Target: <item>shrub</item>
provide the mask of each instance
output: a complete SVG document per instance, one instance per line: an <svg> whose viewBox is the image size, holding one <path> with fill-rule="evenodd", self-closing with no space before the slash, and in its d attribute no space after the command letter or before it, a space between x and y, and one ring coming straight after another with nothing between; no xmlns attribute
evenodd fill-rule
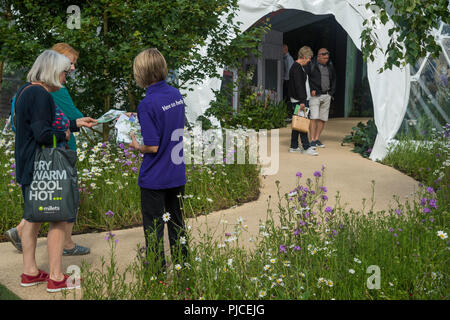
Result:
<svg viewBox="0 0 450 320"><path fill-rule="evenodd" d="M343 140L341 144L342 146L346 143L353 143L354 147L353 152L360 153L363 157L367 158L370 154L374 145L377 134L377 129L374 121L371 119L365 124L359 122L356 127L353 127L351 134L346 136Z"/></svg>

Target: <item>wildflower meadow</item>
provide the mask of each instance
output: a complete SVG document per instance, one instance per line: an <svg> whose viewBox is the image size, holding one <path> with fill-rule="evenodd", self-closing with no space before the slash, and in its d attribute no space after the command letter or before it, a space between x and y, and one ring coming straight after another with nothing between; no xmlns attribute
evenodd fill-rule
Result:
<svg viewBox="0 0 450 320"><path fill-rule="evenodd" d="M110 211L120 213L116 215L113 223L110 227L116 229L128 228L141 225L140 191L137 182L140 165L143 155L123 144L118 144L114 142L93 142L93 138L88 138L81 134L77 134L78 160L77 164L80 199L79 213L74 229L74 233L80 233L107 230L104 218L104 212ZM193 164L186 166L187 181L184 198L185 212L188 217L205 214L215 210L219 210L257 199L260 185L259 174L259 166L252 164L228 165L221 164L199 165ZM15 179L14 140L14 134L11 130L0 134L0 157L1 161L0 176L1 184L0 197L4 208L0 217L0 233L2 238L5 231L15 226L20 222L23 212L23 199L20 186ZM48 225L44 224L40 236L45 235L48 230Z"/></svg>
<svg viewBox="0 0 450 320"><path fill-rule="evenodd" d="M82 275L84 282L83 299L190 299L194 300L223 299L254 300L258 299L291 300L315 299L320 300L395 300L400 299L449 300L449 279L448 268L450 245L448 237L449 201L448 195L449 169L448 163L449 143L449 125L426 147L428 152L424 153L422 147L407 150L408 158L401 146L391 149L385 162L402 162L404 172L421 172L415 169L422 157L433 157L436 161L428 161L428 175L414 176L419 180L417 193L402 204L394 194L397 205L388 211L359 211L341 208L338 194L334 205L330 207L327 187L323 183L327 171L324 167L312 173L312 179L304 179L305 172L296 173L298 182L288 194L278 196L278 200L268 205L266 221L260 221L259 230L254 249L250 250L239 243L239 239L246 230L245 219L241 217L232 224L233 232L223 232L222 237L215 239L207 235L199 241L189 243L190 254L184 263L170 264L165 275L155 274L146 267L146 259L140 255L124 271L117 268L114 251L117 239L109 239L111 250L109 257L103 261L103 270L91 270L90 265L84 265ZM186 244L186 239L180 239L180 246ZM172 254L177 259L176 248ZM144 248L136 248L137 253Z"/></svg>
<svg viewBox="0 0 450 320"><path fill-rule="evenodd" d="M101 268L94 269L84 262L81 269L82 299L103 299L256 300L260 299L289 300L335 300L449 299L449 277L448 270L450 243L448 236L449 202L449 127L445 126L443 133L433 141L413 148L400 145L390 151L384 163L397 167L396 163L401 163L403 167L399 169L409 174L423 172L415 177L418 181L418 191L404 203L393 194L396 204L391 210L377 212L370 210L358 211L341 207L339 195L330 195L324 181L328 170L323 166L312 173L296 172L297 182L287 194L274 195L267 207L267 219L259 221L259 231L254 240L252 248L246 247L240 239L247 230L244 216L228 224L234 231L224 231L217 237L206 234L193 242L192 229L188 225L187 236L180 238L176 247L172 248L172 256L165 273L155 272L149 262L157 258L159 254L138 245L136 249L136 259L125 268L119 268L115 251L120 242L113 230L140 224L137 177L141 155L123 145L107 143L90 144L80 138L79 162L80 212L76 230L85 232L91 230L108 230L106 237L110 249L102 259ZM257 197L259 188L258 168L254 165L188 165L187 172L189 179L183 203L186 212L192 216L202 214ZM15 225L21 218L21 194L14 178L13 137L7 133L0 140L2 162L1 175L3 189L0 197L6 205L5 213L0 216L2 228L7 229ZM183 260L178 254L180 246L189 246L189 255ZM153 247L155 239L149 238L149 247ZM170 214L165 214L164 221L170 221ZM332 206L330 200L333 196L336 200Z"/></svg>

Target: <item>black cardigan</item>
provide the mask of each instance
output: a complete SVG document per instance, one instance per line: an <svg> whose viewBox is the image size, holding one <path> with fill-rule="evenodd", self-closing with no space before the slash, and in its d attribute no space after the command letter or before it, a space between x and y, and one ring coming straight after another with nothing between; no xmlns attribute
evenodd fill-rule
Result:
<svg viewBox="0 0 450 320"><path fill-rule="evenodd" d="M307 99L306 86L306 74L301 66L298 62L294 62L289 71L288 93L289 97L299 101L300 104L305 104Z"/></svg>
<svg viewBox="0 0 450 320"><path fill-rule="evenodd" d="M51 125L55 119L56 107L53 99L50 93L46 91L41 85L35 85L26 89L21 95L21 91L31 83L28 83L19 90L17 95L18 99L15 103L15 114L16 129L15 146L16 178L17 182L23 185L27 185L31 183L34 169L34 159L37 148L42 145L50 147L53 145L53 137L54 135L59 143L65 141L66 137L64 132L54 130ZM80 131L76 125L76 120L70 120L70 132Z"/></svg>
<svg viewBox="0 0 450 320"><path fill-rule="evenodd" d="M333 97L336 91L336 71L330 59L326 65L328 69L330 82L330 88L328 92L322 92L321 87L321 75L317 60L315 57L305 68L305 70L309 77L309 83L311 91L316 90L317 96L328 93L329 95Z"/></svg>

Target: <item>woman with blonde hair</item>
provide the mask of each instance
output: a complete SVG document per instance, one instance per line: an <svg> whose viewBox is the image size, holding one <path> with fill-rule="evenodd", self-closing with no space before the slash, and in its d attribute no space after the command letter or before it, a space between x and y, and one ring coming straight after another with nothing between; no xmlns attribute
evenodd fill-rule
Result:
<svg viewBox="0 0 450 320"><path fill-rule="evenodd" d="M54 136L59 143L70 139L70 131L77 131L81 126L91 127L97 123L94 119L87 117L70 121L70 128L63 132L56 130L52 127L56 114L56 107L50 92L54 92L60 89L70 69L70 61L67 57L52 50L45 50L35 61L27 77L28 82L18 91L15 108L16 130L15 148L16 176L17 182L21 184L23 192L28 185L32 183L34 168L34 159L37 148L43 146L51 146ZM62 271L62 254L65 237L66 222L50 222L47 240L49 261L49 273L38 269L35 257L35 253L38 233L42 223L24 220L22 229L21 242L23 253L24 272L21 277L21 285L26 287L41 283L47 282L47 292L55 292L68 289L67 284L68 275L64 275Z"/></svg>
<svg viewBox="0 0 450 320"><path fill-rule="evenodd" d="M167 221L168 232L172 256L172 263L182 265L188 254L184 220L180 201L184 193L184 188L186 181L184 162L179 163L171 158L174 151L183 159L183 137L185 106L182 96L177 89L167 84L165 80L168 73L166 62L162 54L156 48L149 48L138 54L134 60L133 68L136 84L147 91L143 100L138 105L137 112L144 144L139 144L133 134L131 134L132 142L130 146L144 154L139 174L138 184L141 190L141 203L144 232L147 250L147 259L155 259L155 261L148 261L147 267L153 267L155 272L161 275L166 268L163 246L163 239L164 225ZM149 239L152 235L156 236L157 243L155 248ZM148 253L157 251L158 255L150 258ZM182 132L177 138L173 138L175 132ZM176 251L176 243L182 244Z"/></svg>

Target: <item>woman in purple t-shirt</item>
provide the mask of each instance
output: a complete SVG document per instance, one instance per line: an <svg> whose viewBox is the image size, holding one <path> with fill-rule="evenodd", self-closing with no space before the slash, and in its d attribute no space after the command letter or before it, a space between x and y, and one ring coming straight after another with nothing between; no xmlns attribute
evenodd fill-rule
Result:
<svg viewBox="0 0 450 320"><path fill-rule="evenodd" d="M187 242L181 202L186 182L185 167L184 161L175 161L183 157L183 149L172 158L172 153L179 149L183 142L183 135L177 134L176 140L172 141L172 134L182 132L184 127L185 108L183 98L178 90L168 85L165 80L168 72L166 62L162 54L157 49L151 48L143 51L134 59L133 70L137 85L146 90L146 96L138 105L137 112L144 144L140 145L132 133L131 135L132 140L131 147L143 153L144 155L139 174L138 183L141 189L141 204L147 253L147 262L146 266L152 274L165 272L165 263L163 241L164 223L168 223L168 231L172 255L172 264L183 264L187 257ZM156 239L156 244L152 239Z"/></svg>

